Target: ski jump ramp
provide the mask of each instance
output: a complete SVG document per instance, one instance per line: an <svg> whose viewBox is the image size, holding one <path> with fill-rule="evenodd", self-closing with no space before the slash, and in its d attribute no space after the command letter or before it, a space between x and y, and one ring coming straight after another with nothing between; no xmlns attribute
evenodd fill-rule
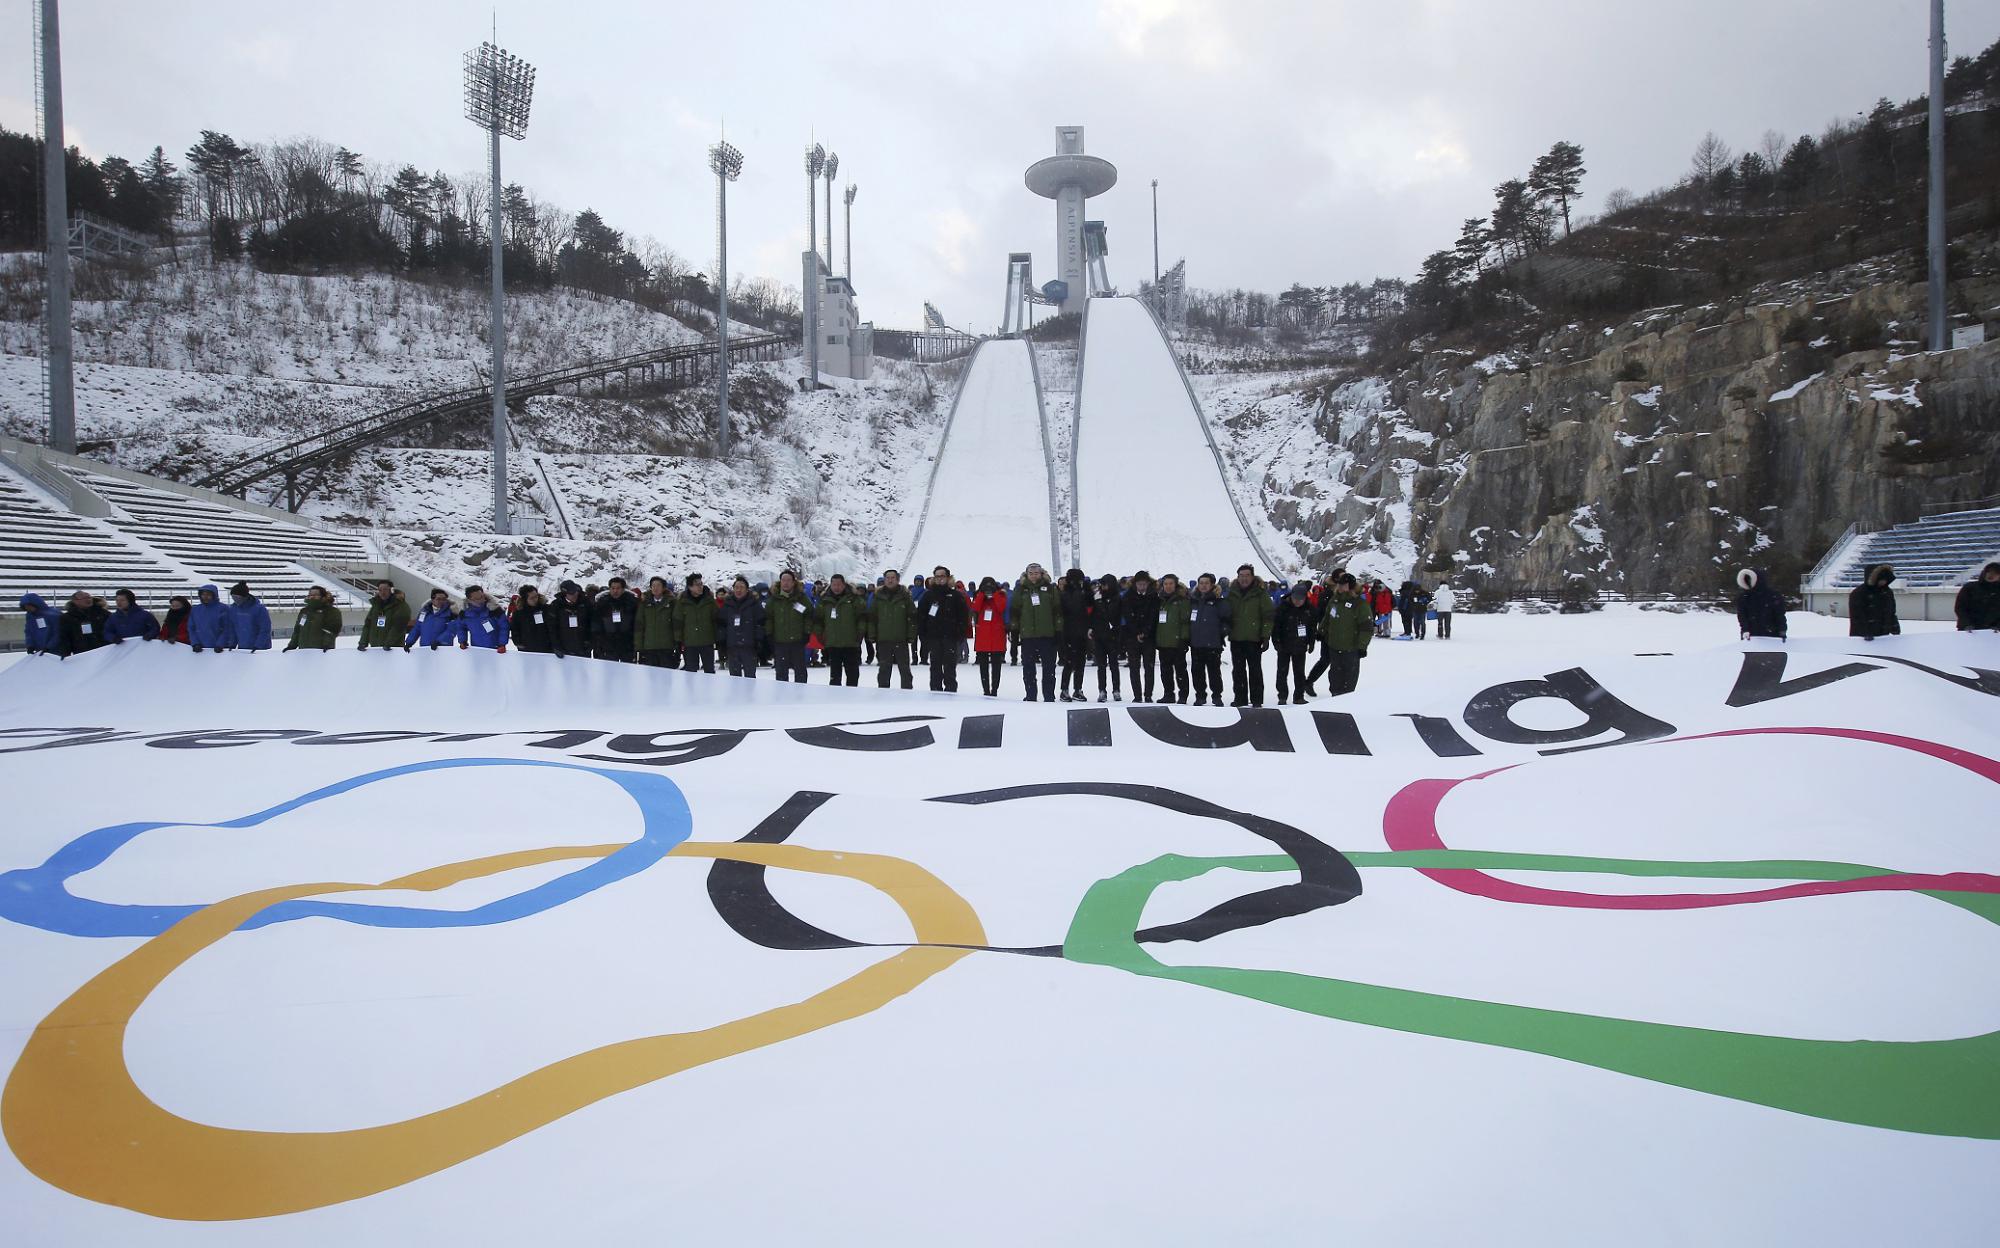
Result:
<svg viewBox="0 0 2000 1248"><path fill-rule="evenodd" d="M1030 562L1043 562L1059 573L1051 465L1039 379L1029 342L994 338L979 345L961 377L915 535L903 567L906 574L944 564L968 580L985 574L1010 580Z"/></svg>
<svg viewBox="0 0 2000 1248"><path fill-rule="evenodd" d="M1128 574L1143 567L1158 576L1171 570L1187 581L1204 570L1226 579L1240 563L1253 562L1267 575L1275 570L1226 485L1221 457L1190 386L1150 308L1137 298L1093 298L1086 309L1072 448L1073 562L1093 572Z"/></svg>

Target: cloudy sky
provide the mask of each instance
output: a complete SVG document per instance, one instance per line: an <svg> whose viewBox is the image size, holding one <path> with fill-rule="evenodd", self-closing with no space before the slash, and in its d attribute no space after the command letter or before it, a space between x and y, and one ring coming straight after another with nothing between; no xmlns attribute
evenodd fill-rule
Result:
<svg viewBox="0 0 2000 1248"><path fill-rule="evenodd" d="M1091 206L1109 225L1112 281L1130 286L1151 273L1149 181L1159 179L1162 262L1185 256L1193 285L1267 289L1408 274L1556 139L1586 148L1586 211L1616 186L1641 191L1675 179L1705 130L1747 148L1767 129L1811 133L1886 96L1901 101L1925 90L1928 6L1920 0L1031 0L1014 3L728 0L702 5L639 0L501 0L500 41L540 69L530 134L505 152L506 176L573 210L591 206L632 236L652 236L707 269L713 254L713 184L703 154L724 125L748 162L731 198L732 268L796 281L805 235L802 152L812 132L841 158L841 182L855 181L854 276L865 315L885 326L915 326L928 299L965 328L991 329L1003 303L1005 253L1033 249L1039 280L1052 276L1054 207L1024 191L1021 170L1052 149L1056 124L1085 124L1089 149L1119 166L1121 183ZM69 139L94 156L184 152L204 127L250 142L312 134L384 162L459 173L483 168L482 138L460 117L459 53L486 36L494 5L445 1L64 0L64 61ZM32 125L29 2L14 0L0 95L0 125ZM1954 53L1975 53L2000 35L2000 0L1951 0Z"/></svg>

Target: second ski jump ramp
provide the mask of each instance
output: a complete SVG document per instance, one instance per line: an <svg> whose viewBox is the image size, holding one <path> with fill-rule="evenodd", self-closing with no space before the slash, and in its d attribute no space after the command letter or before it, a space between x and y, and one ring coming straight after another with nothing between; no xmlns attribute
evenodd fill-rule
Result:
<svg viewBox="0 0 2000 1248"><path fill-rule="evenodd" d="M1059 573L1048 448L1039 382L1029 342L996 338L980 344L962 375L904 572L910 576L943 563L968 582L985 574L1011 581L1030 562L1046 561L1054 574Z"/></svg>
<svg viewBox="0 0 2000 1248"><path fill-rule="evenodd" d="M1225 484L1221 459L1193 394L1152 311L1136 298L1095 298L1087 304L1072 451L1075 562L1092 573L1175 572L1188 581L1204 570L1226 579L1240 563L1253 562L1265 576L1274 571Z"/></svg>

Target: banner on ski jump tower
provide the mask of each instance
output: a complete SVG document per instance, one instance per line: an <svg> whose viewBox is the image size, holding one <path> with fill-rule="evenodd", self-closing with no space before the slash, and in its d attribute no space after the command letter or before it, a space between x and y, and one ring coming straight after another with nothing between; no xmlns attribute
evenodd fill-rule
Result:
<svg viewBox="0 0 2000 1248"><path fill-rule="evenodd" d="M1056 705L736 681L521 654L209 655L139 644L0 673L0 770L12 823L0 840L0 1237L17 1244L396 1241L509 1242L1293 1242L1309 1227L1369 1242L1975 1241L1987 1226L2000 1153L2000 838L1995 835L2000 673L1982 639L1932 635L1861 644L1818 640L1496 674L1282 710Z"/></svg>

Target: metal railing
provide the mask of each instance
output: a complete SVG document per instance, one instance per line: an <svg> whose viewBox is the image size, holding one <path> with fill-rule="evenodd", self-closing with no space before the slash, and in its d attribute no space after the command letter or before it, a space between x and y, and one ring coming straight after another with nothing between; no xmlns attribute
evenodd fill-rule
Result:
<svg viewBox="0 0 2000 1248"><path fill-rule="evenodd" d="M1828 548L1826 552L1802 581L1802 586L1815 587L1820 584L1820 579L1844 552L1851 541L1862 534L1858 523L1851 523L1843 532Z"/></svg>
<svg viewBox="0 0 2000 1248"><path fill-rule="evenodd" d="M259 480L281 475L291 477L424 423L483 412L491 408L491 387L482 386L431 394L336 425L304 437L266 446L215 471L195 484L202 488L237 494ZM681 368L716 354L714 339L507 379L509 399L543 395L615 374L658 368ZM728 346L729 359L766 358L790 345L789 336L770 334L732 340Z"/></svg>
<svg viewBox="0 0 2000 1248"><path fill-rule="evenodd" d="M2000 494L1979 499L1953 502L1923 503L1919 509L1920 515L1939 514L1960 511L1980 510L1992 508L2000 508Z"/></svg>

